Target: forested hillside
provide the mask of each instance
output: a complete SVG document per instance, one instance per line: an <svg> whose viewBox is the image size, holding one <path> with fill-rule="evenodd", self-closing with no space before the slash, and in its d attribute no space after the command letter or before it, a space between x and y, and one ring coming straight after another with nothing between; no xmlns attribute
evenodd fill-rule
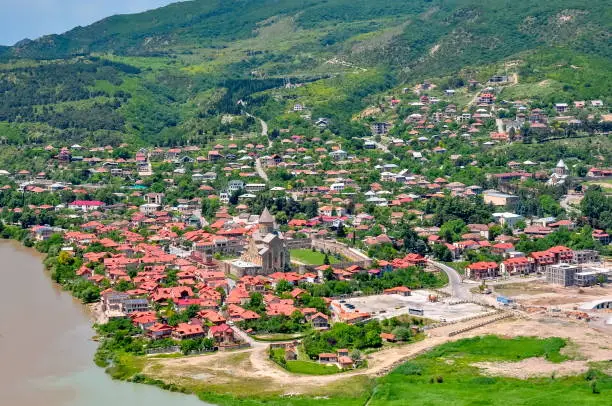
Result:
<svg viewBox="0 0 612 406"><path fill-rule="evenodd" d="M559 90L577 97L609 97L609 88L596 86L611 82L610 24L612 12L607 1L560 0L555 2L451 0L383 0L194 0L139 14L110 17L87 27L78 27L64 34L22 41L10 48L0 48L0 124L8 128L2 135L7 143L27 139L39 142L60 138L71 140L116 143L127 140L166 145L210 140L210 135L230 130L219 120L223 113L239 113L238 100L247 102L251 111L272 115L283 110L263 91L294 82L311 83L325 93L310 98L318 112L335 119L336 130L359 136L360 131L349 123L351 116L365 106L369 97L386 89L404 85L409 86L426 77L450 75L463 70L477 73L484 66L512 59L530 60L525 67L525 77L544 81L558 66L593 65L599 66L597 76L590 71L563 73L573 88ZM545 49L547 58L533 58Z"/></svg>

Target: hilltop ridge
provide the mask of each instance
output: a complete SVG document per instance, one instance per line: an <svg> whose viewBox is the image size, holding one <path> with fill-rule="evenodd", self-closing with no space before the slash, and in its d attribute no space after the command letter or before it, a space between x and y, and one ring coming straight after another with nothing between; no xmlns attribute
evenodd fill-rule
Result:
<svg viewBox="0 0 612 406"><path fill-rule="evenodd" d="M483 78L506 61L529 61L516 68L540 81L547 80L558 66L585 66L584 71L569 72L562 80L572 82L559 93L577 98L609 96L604 73L611 71L610 34L611 11L606 1L562 0L554 3L460 0L388 0L380 3L364 0L196 0L172 4L140 14L111 16L86 27L77 27L63 34L22 41L12 47L0 47L0 93L0 122L12 123L12 140L34 131L46 139L105 140L114 144L127 140L139 140L151 144L176 144L219 127L220 115L240 113L239 100L246 101L250 110L270 119L282 109L272 103L266 90L292 83L319 83L307 91L327 89L334 97L315 95L307 100L316 113L334 118L348 136L360 134L350 120L381 92L415 85L420 79L453 77ZM589 66L597 66L598 75L593 75Z"/></svg>

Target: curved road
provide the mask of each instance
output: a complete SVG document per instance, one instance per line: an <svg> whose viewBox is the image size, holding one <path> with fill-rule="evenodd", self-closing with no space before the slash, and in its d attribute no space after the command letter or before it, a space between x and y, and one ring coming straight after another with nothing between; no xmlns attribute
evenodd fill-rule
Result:
<svg viewBox="0 0 612 406"><path fill-rule="evenodd" d="M266 122L264 120L254 116L251 114L247 112L245 112L246 116L249 117L259 120L262 127L261 135L263 136L267 136L268 134L268 126Z"/></svg>
<svg viewBox="0 0 612 406"><path fill-rule="evenodd" d="M255 161L255 169L259 177L263 179L265 182L269 182L269 179L261 163L261 160L258 156Z"/></svg>
<svg viewBox="0 0 612 406"><path fill-rule="evenodd" d="M259 156L255 161L255 169L259 177L263 179L265 182L269 182L269 179L265 171L261 162L261 158ZM268 125L263 119L256 117L249 113L245 112L246 116L251 117L259 121L262 128L261 135L267 137L268 133ZM268 139L268 148L270 148L272 144L271 140Z"/></svg>
<svg viewBox="0 0 612 406"><path fill-rule="evenodd" d="M578 215L580 214L580 210L573 206L571 205L574 204L579 204L581 198L580 196L572 195L566 195L561 198L559 202L559 203L562 208L566 211L568 215Z"/></svg>
<svg viewBox="0 0 612 406"><path fill-rule="evenodd" d="M469 286L462 283L462 279L460 274L454 269L442 263L431 260L427 260L431 265L439 269L447 274L449 281L449 287L451 295L453 298L461 300L469 300L471 295L469 290Z"/></svg>

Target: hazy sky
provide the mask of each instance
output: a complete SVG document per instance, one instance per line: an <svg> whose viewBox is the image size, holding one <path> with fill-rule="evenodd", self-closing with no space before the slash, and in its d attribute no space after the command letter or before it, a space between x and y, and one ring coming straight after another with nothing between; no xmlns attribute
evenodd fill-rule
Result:
<svg viewBox="0 0 612 406"><path fill-rule="evenodd" d="M84 26L114 14L120 14L133 13L155 8L174 2L179 0L0 0L0 45L11 45L20 40L26 38L34 39L46 34L61 33L77 26Z"/></svg>

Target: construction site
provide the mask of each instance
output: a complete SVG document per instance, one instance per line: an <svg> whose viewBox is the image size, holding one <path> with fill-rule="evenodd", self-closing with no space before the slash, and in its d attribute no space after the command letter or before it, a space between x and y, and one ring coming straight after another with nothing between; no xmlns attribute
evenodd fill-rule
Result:
<svg viewBox="0 0 612 406"><path fill-rule="evenodd" d="M474 303L441 296L440 293L427 290L415 290L406 296L398 294L384 294L351 298L335 301L342 311L368 313L373 318L381 320L408 314L422 317L439 322L454 322L488 314L494 311L490 308Z"/></svg>

